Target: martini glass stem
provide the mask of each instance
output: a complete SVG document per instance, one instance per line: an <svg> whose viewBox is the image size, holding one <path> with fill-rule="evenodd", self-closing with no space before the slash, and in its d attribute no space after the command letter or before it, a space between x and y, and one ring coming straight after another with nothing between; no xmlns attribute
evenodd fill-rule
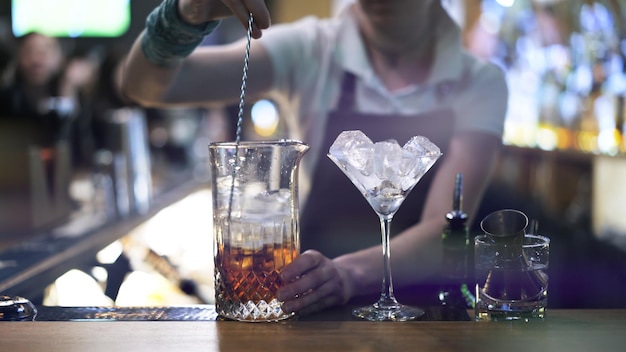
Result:
<svg viewBox="0 0 626 352"><path fill-rule="evenodd" d="M396 307L398 303L393 293L393 287L391 266L390 259L390 229L392 218L392 216L382 216L381 214L380 219L382 240L383 256L383 268L384 272L382 286L381 296L377 304L381 308L391 308Z"/></svg>
<svg viewBox="0 0 626 352"><path fill-rule="evenodd" d="M354 309L352 313L356 317L372 321L406 321L416 319L425 314L424 310L418 307L407 306L399 303L394 296L393 289L391 264L390 261L390 227L393 214L383 215L379 213L381 227L383 256L383 272L382 291L379 300L372 305Z"/></svg>

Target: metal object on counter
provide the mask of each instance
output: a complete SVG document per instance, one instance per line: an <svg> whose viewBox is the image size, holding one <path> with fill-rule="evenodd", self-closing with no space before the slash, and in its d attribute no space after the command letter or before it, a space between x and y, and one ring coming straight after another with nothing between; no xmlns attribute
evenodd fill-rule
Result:
<svg viewBox="0 0 626 352"><path fill-rule="evenodd" d="M0 296L0 321L21 321L34 320L37 314L37 310L33 304L27 299L17 296L13 297L7 296Z"/></svg>
<svg viewBox="0 0 626 352"><path fill-rule="evenodd" d="M492 238L497 239L516 239L524 236L526 228L528 225L528 219L526 215L520 211L512 209L504 209L492 213L486 216L481 222L481 227L484 232Z"/></svg>
<svg viewBox="0 0 626 352"><path fill-rule="evenodd" d="M6 149L0 150L0 162L2 166L0 181L0 233L21 233L35 229L48 227L66 219L72 210L72 206L69 193L70 176L71 172L70 149L67 141L59 141L54 144L45 148L34 144L13 145Z"/></svg>

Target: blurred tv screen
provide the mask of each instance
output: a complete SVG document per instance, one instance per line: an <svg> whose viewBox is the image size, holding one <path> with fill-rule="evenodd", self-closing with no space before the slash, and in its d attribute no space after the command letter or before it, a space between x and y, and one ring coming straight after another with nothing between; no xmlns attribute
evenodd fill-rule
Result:
<svg viewBox="0 0 626 352"><path fill-rule="evenodd" d="M61 37L118 37L124 34L129 28L131 19L130 0L12 0L12 30L14 35L18 37L33 31L39 32L50 36Z"/></svg>

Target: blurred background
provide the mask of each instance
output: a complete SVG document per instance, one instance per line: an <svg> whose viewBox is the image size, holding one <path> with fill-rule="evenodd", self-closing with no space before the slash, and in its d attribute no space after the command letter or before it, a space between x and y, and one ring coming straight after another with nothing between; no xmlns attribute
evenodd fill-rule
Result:
<svg viewBox="0 0 626 352"><path fill-rule="evenodd" d="M233 139L235 106L146 109L124 99L119 92L120 65L158 0L4 0L0 2L0 251L0 279L19 272L25 259L19 250L36 248L51 256L55 252L50 243L77 243L86 234L134 219L115 240L100 247L96 255L82 253L82 265L58 265L59 269L25 293L37 303L53 305L162 305L212 302L211 212L207 147L208 142ZM470 52L503 68L509 81L510 97L503 141L505 145L496 174L476 219L480 220L491 211L506 208L520 209L539 222L540 232L552 238L550 306L555 307L626 307L626 159L625 116L626 76L626 3L622 0L442 0L463 31L464 44ZM307 15L332 16L351 0L267 0L275 23L291 21ZM245 139L276 139L285 133L277 110L271 101L256 101L246 105ZM228 43L245 35L238 22L227 20L202 45ZM199 185L158 207L160 197L190 180ZM473 235L479 231L476 223L472 225Z"/></svg>

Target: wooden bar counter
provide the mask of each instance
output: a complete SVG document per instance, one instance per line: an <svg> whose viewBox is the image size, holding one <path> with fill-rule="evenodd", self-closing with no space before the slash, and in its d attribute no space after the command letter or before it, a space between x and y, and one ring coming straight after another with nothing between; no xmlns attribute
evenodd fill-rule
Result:
<svg viewBox="0 0 626 352"><path fill-rule="evenodd" d="M130 321L0 322L1 351L64 351L246 351L482 351L623 351L626 346L626 310L616 309L612 310L549 310L546 320L528 323L518 322L417 321L413 322L389 322L375 323L364 321L314 321L302 319L276 323L245 323L229 321Z"/></svg>

